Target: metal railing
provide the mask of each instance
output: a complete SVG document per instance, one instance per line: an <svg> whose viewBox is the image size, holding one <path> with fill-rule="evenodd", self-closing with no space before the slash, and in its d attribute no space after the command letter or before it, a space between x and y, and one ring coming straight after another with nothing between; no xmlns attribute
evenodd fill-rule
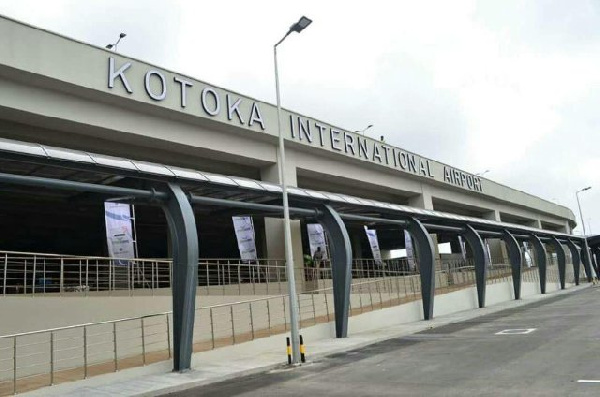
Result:
<svg viewBox="0 0 600 397"><path fill-rule="evenodd" d="M13 295L60 294L79 295L128 295L166 293L171 286L172 262L166 259L133 259L127 260L102 257L88 257L34 253L0 251L0 296ZM239 259L217 259L200 259L198 266L198 292L207 295L266 295L287 293L287 279L284 261L275 259L261 259L254 261L243 261ZM379 264L372 260L356 258L353 262L352 275L354 279L369 279L410 274L414 274L416 270L410 270L406 259L386 260ZM310 266L296 269L296 278L307 282L307 288L311 290L315 289L311 282L317 280L332 280L329 261L324 261L319 267ZM322 281L317 288L327 286Z"/></svg>
<svg viewBox="0 0 600 397"><path fill-rule="evenodd" d="M10 394L71 380L84 379L90 376L130 367L144 365L170 358L172 353L171 312L166 312L137 317L8 335L0 337L0 395ZM289 295L282 294L263 298L197 308L194 335L194 352L203 351L285 332L289 329ZM353 315L410 301L420 299L420 279L418 275L399 277L389 277L352 283L350 311ZM310 293L298 295L299 306L298 315L302 328L334 320L333 292L331 288L323 288Z"/></svg>
<svg viewBox="0 0 600 397"><path fill-rule="evenodd" d="M171 311L150 315L8 335L0 337L0 396L33 389L52 384L86 378L95 375L166 360L171 357L172 336L171 332L172 322ZM289 328L289 295L281 294L255 299L197 308L194 332L194 352L204 351L286 332ZM399 274L405 270L390 270L374 274L359 273L373 278L354 279L351 285L350 316L421 299L420 274ZM298 294L298 316L302 328L334 320L333 290L330 286ZM447 293L475 286L475 276L473 263L462 261L444 264L443 269L435 272L436 294ZM495 263L488 272L488 283L506 281L511 268ZM523 281L537 282L539 278L537 268L524 268ZM314 269L316 277L326 270Z"/></svg>

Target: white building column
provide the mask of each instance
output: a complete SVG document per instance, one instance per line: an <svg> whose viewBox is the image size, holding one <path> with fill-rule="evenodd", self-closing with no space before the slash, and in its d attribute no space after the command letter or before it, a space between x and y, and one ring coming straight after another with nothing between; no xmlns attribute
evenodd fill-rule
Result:
<svg viewBox="0 0 600 397"><path fill-rule="evenodd" d="M284 223L283 219L277 218L264 218L265 226L265 237L267 256L268 259L280 259L284 265L285 255L284 230ZM304 291L305 277L303 270L304 266L303 261L303 253L300 221L292 219L290 224L291 230L292 246L297 290L299 293ZM279 184L279 173L277 163L261 169L261 180ZM288 160L286 167L286 182L288 186L297 186L296 166ZM285 151L289 159L290 154L289 151Z"/></svg>

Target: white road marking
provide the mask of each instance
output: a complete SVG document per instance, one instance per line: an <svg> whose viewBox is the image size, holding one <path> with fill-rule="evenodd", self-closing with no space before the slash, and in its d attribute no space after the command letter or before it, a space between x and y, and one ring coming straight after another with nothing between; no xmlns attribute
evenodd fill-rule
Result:
<svg viewBox="0 0 600 397"><path fill-rule="evenodd" d="M600 380L579 380L576 382L581 383L600 383Z"/></svg>
<svg viewBox="0 0 600 397"><path fill-rule="evenodd" d="M537 329L535 328L528 328L526 329L508 329L495 333L495 335L522 335L529 334L535 331Z"/></svg>

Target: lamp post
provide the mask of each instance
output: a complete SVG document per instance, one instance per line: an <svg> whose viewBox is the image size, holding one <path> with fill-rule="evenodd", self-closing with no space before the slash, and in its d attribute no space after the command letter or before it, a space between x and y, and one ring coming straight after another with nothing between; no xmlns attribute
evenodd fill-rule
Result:
<svg viewBox="0 0 600 397"><path fill-rule="evenodd" d="M591 189L591 185L587 187L580 190L576 191L576 195L580 217L583 229L583 233L585 237L586 234L586 230L584 221L582 213L581 204L580 205L579 194L581 192L586 191Z"/></svg>
<svg viewBox="0 0 600 397"><path fill-rule="evenodd" d="M109 44L105 46L105 48L110 49L114 49L115 53L117 51L117 47L120 42L126 35L125 33L120 33L119 38L114 44Z"/></svg>
<svg viewBox="0 0 600 397"><path fill-rule="evenodd" d="M362 130L357 130L353 132L355 133L359 133L363 135L365 135L365 132L369 129L373 127L373 125L371 124L367 126L367 127Z"/></svg>
<svg viewBox="0 0 600 397"><path fill-rule="evenodd" d="M282 131L280 89L279 84L277 54L277 46L283 42L287 36L294 32L300 32L308 26L313 21L303 15L299 21L293 24L283 38L274 45L274 55L275 77L277 108L277 119L279 143L279 156L278 167L283 199L284 215L284 241L286 261L286 268L288 283L290 314L291 342L292 346L292 364L298 364L300 360L299 325L298 320L298 304L296 292L291 235L288 198L286 180L284 138Z"/></svg>

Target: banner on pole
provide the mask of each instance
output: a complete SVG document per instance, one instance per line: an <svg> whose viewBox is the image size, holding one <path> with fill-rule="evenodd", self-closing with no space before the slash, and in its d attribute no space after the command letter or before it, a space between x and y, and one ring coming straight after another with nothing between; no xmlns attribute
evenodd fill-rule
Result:
<svg viewBox="0 0 600 397"><path fill-rule="evenodd" d="M109 202L105 202L105 220L108 251L110 257L114 258L131 259L135 258L135 253L133 235L133 229L131 215L131 206L127 204ZM127 265L128 261L116 261L115 264Z"/></svg>
<svg viewBox="0 0 600 397"><path fill-rule="evenodd" d="M409 233L405 230L404 231L405 243L405 247L408 266L411 271L415 270L416 267L414 257L414 252L413 248L412 239Z"/></svg>
<svg viewBox="0 0 600 397"><path fill-rule="evenodd" d="M492 262L491 253L489 243L487 239L484 239L486 250L486 264L487 266L491 266Z"/></svg>
<svg viewBox="0 0 600 397"><path fill-rule="evenodd" d="M367 226L364 226L365 231L371 248L372 254L376 264L382 264L381 252L380 251L376 230L372 229L368 229Z"/></svg>
<svg viewBox="0 0 600 397"><path fill-rule="evenodd" d="M523 253L527 267L529 268L532 267L532 259L531 255L529 251L528 244L526 241L523 241L523 249L524 247Z"/></svg>
<svg viewBox="0 0 600 397"><path fill-rule="evenodd" d="M328 253L326 241L325 234L322 224L314 223L316 224L307 224L307 230L310 248L311 258L314 258L316 250L320 247L322 252L322 260L328 260Z"/></svg>
<svg viewBox="0 0 600 397"><path fill-rule="evenodd" d="M466 249L465 242L462 237L462 236L459 235L458 238L459 243L462 257L463 260L466 260Z"/></svg>
<svg viewBox="0 0 600 397"><path fill-rule="evenodd" d="M255 242L255 232L252 217L246 216L234 216L232 219L240 253L240 258L243 260L257 260L257 254Z"/></svg>

